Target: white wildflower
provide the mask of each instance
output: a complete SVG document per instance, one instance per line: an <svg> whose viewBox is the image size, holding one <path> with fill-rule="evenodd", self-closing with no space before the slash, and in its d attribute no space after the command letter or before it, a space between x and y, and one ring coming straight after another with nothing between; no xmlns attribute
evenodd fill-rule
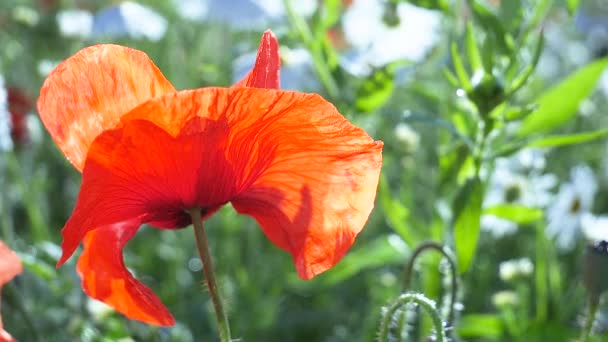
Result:
<svg viewBox="0 0 608 342"><path fill-rule="evenodd" d="M60 32L64 37L81 38L88 38L91 33L93 25L93 17L90 12L82 10L63 10L58 13L56 17Z"/></svg>
<svg viewBox="0 0 608 342"><path fill-rule="evenodd" d="M343 66L354 75L368 75L372 67L379 67L398 60L421 61L439 39L439 30L442 18L440 12L424 9L404 2L397 4L397 15L400 23L394 27L390 27L383 21L384 11L384 3L379 1L355 0L345 13L343 20L343 28L346 40L354 47L354 51L347 55L342 62Z"/></svg>
<svg viewBox="0 0 608 342"><path fill-rule="evenodd" d="M590 212L593 204L593 200L598 189L598 186L593 172L587 165L579 165L571 170L570 182L561 185L559 191L553 204L547 210L548 224L546 231L548 235L556 239L557 246L563 249L569 249L573 247L576 239L579 235L580 231L581 217L585 214Z"/></svg>

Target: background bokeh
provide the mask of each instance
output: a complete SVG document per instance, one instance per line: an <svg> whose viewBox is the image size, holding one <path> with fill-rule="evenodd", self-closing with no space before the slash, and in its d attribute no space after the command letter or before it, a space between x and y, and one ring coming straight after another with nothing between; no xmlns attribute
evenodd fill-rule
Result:
<svg viewBox="0 0 608 342"><path fill-rule="evenodd" d="M205 223L234 336L244 341L372 341L376 336L382 308L404 291L403 270L412 251L423 241L434 240L454 251L459 262L474 252L471 266L459 275L457 318L447 327L454 341L568 341L579 335L586 316L587 295L582 280L585 247L591 242L608 239L608 148L604 137L608 132L608 74L603 73L608 53L608 6L605 1L541 0L411 0L305 0L189 0L183 1L1 0L0 11L0 239L20 254L25 272L2 289L2 315L5 328L21 341L215 341L217 335L212 307L205 286L191 228L169 231L143 227L125 249L125 262L135 275L156 292L178 320L174 328L156 328L127 319L83 294L73 258L58 271L54 266L60 254L60 230L72 211L80 184L80 174L66 161L38 119L35 104L43 80L57 64L87 45L112 42L145 51L177 89L229 85L240 79L252 65L262 31L271 28L279 38L282 58L281 82L284 89L321 93L352 121L385 144L383 172L374 211L352 250L336 267L308 282L298 279L290 256L270 243L252 219L238 215L227 205ZM445 313L451 286L445 260L429 252L418 260L411 289L433 298ZM430 322L415 306L402 310L405 328L394 333L396 339L424 341L432 333ZM536 125L530 134L519 134L528 117L550 106L550 116L566 118L553 126ZM597 340L608 339L608 308L602 301L594 328ZM483 72L470 53L476 43L483 62ZM507 92L529 68L530 74L512 94ZM459 224L462 213L474 217L466 227ZM480 190L469 191L472 178L480 180ZM600 264L592 271L601 274L608 266ZM481 205L475 215L475 196Z"/></svg>

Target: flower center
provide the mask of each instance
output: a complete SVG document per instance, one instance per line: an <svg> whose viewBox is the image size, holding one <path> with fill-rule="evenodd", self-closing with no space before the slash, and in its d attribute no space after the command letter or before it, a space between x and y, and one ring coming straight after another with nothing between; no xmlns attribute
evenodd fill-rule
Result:
<svg viewBox="0 0 608 342"><path fill-rule="evenodd" d="M576 197L573 201L570 207L570 212L573 214L575 214L579 212L581 208L581 202L580 198Z"/></svg>
<svg viewBox="0 0 608 342"><path fill-rule="evenodd" d="M521 189L518 185L514 184L506 188L505 195L505 200L507 203L511 203L516 201L521 198L521 193L522 193Z"/></svg>

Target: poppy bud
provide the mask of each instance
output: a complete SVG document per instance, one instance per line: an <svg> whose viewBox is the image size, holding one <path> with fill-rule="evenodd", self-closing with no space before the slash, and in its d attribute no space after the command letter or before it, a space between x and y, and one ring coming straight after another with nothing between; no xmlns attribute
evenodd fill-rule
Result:
<svg viewBox="0 0 608 342"><path fill-rule="evenodd" d="M608 266L608 241L603 240L596 243L589 245L586 249L583 268L583 283L588 292L591 297L599 298L601 294L608 289L608 274L604 271Z"/></svg>

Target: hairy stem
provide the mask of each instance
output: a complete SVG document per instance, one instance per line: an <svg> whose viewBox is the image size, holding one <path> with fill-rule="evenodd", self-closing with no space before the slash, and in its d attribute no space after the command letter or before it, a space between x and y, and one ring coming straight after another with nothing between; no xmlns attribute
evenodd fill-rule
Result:
<svg viewBox="0 0 608 342"><path fill-rule="evenodd" d="M221 342L230 342L231 340L230 328L228 318L224 308L211 257L202 221L201 213L199 208L193 208L187 211L191 216L195 233L197 246L200 258L202 263L205 279L214 308L218 325L218 329Z"/></svg>
<svg viewBox="0 0 608 342"><path fill-rule="evenodd" d="M380 327L378 338L379 342L389 341L389 337L390 323L393 318L393 316L400 308L408 303L412 302L420 306L428 313L432 320L432 322L436 332L436 342L442 342L446 341L446 337L443 325L443 323L437 310L434 302L423 295L418 293L404 293L397 298L386 310L383 316Z"/></svg>

